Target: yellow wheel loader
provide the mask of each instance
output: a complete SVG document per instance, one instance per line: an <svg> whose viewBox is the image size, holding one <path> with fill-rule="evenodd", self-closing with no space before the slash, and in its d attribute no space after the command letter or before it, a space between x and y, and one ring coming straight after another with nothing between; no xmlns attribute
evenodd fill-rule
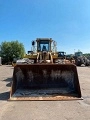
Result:
<svg viewBox="0 0 90 120"><path fill-rule="evenodd" d="M78 76L77 70L76 66L68 61L64 58L60 58L56 50L56 42L50 38L37 38L36 40L32 42L32 46L33 48L32 52L28 53L23 59L24 60L18 60L14 68L13 77L10 93L10 100L70 100L81 99L81 93Z"/></svg>

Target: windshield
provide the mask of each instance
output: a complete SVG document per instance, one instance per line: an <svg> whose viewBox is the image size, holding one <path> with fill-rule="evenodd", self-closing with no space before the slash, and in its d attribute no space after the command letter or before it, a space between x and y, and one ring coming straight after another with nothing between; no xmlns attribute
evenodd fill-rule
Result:
<svg viewBox="0 0 90 120"><path fill-rule="evenodd" d="M75 56L82 56L82 52L77 52L76 51Z"/></svg>
<svg viewBox="0 0 90 120"><path fill-rule="evenodd" d="M49 51L49 41L47 41L43 40L45 41L40 41L38 44L38 51Z"/></svg>

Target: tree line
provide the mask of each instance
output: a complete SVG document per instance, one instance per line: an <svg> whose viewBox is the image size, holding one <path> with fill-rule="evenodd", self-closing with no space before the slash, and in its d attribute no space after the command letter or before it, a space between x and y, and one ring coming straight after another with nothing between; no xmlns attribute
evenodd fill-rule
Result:
<svg viewBox="0 0 90 120"><path fill-rule="evenodd" d="M5 41L1 43L0 48L0 56L2 59L2 64L8 64L12 62L14 58L19 58L17 59L23 58L24 54L25 54L25 50L24 45L17 40L15 41L11 41L9 42Z"/></svg>

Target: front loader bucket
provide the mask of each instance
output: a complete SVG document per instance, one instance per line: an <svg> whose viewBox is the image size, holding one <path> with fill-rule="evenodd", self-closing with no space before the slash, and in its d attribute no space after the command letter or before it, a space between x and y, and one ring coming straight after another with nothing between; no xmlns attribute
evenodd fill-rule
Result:
<svg viewBox="0 0 90 120"><path fill-rule="evenodd" d="M42 63L44 64L39 64L21 65L17 65L14 67L13 78L10 94L10 100L68 100L81 99L81 93L80 88L77 71L76 66L72 64L46 64Z"/></svg>

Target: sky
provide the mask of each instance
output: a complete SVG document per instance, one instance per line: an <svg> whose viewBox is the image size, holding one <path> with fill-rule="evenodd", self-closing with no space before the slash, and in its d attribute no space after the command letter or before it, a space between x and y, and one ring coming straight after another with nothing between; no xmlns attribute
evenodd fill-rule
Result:
<svg viewBox="0 0 90 120"><path fill-rule="evenodd" d="M72 54L77 51L79 50L83 52L84 53L90 53L90 0L0 0L0 44L5 41L12 41L17 40L22 43L23 43L24 46L26 51L31 50L31 44L32 40L36 40L36 38L51 38L57 42L57 50L60 51L64 51L68 54Z"/></svg>

